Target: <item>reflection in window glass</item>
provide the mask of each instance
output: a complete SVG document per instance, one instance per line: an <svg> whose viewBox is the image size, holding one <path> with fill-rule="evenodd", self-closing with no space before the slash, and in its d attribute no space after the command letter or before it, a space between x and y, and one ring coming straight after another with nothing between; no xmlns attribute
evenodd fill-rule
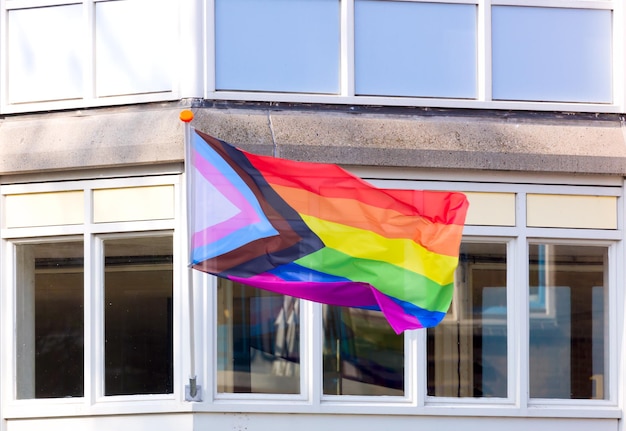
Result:
<svg viewBox="0 0 626 431"><path fill-rule="evenodd" d="M340 2L336 0L215 0L215 69L216 89L221 90L274 91L281 92L334 93L339 92Z"/></svg>
<svg viewBox="0 0 626 431"><path fill-rule="evenodd" d="M530 396L534 398L591 399L604 399L608 398L607 353L607 314L606 310L607 292L606 284L608 253L607 247L590 246L542 244L530 244L529 267Z"/></svg>
<svg viewBox="0 0 626 431"><path fill-rule="evenodd" d="M610 103L612 99L612 15L610 10L538 7L493 6L492 11L492 30L493 98L503 100L582 102Z"/></svg>
<svg viewBox="0 0 626 431"><path fill-rule="evenodd" d="M173 291L172 236L157 237L125 238L104 241L105 267L105 395L160 394L173 392L173 354L172 295Z"/></svg>
<svg viewBox="0 0 626 431"><path fill-rule="evenodd" d="M219 393L261 393L294 394L300 393L300 299L282 295L219 279L218 285L217 384Z"/></svg>
<svg viewBox="0 0 626 431"><path fill-rule="evenodd" d="M356 93L362 95L373 95L472 98L476 98L476 65L477 9L475 5L393 1L362 1L355 2L355 77Z"/></svg>
<svg viewBox="0 0 626 431"><path fill-rule="evenodd" d="M10 103L37 102L68 99L79 99L83 94L83 80L84 74L83 59L82 30L83 7L79 3L46 7L29 7L6 10L6 25L3 29L3 42L7 48L8 96Z"/></svg>
<svg viewBox="0 0 626 431"><path fill-rule="evenodd" d="M16 289L17 301L17 341L16 345L17 353L16 361L17 371L17 399L76 397L83 397L84 385L84 334L83 287L84 283L83 268L83 241L37 244L24 244L16 246L17 283Z"/></svg>
<svg viewBox="0 0 626 431"><path fill-rule="evenodd" d="M150 0L150 7L141 2L126 1L98 2L94 4L95 66L96 89L99 97L117 95L170 91L172 86L171 69L173 68L171 51L175 40L174 31L175 27L174 22L176 16L169 7L176 3L166 0ZM138 20L139 15L142 19Z"/></svg>
<svg viewBox="0 0 626 431"><path fill-rule="evenodd" d="M323 305L324 325L323 376L324 395L404 395L404 336L395 334L385 319L381 312L352 308L347 308Z"/></svg>
<svg viewBox="0 0 626 431"><path fill-rule="evenodd" d="M428 395L448 397L507 397L507 312L506 289L506 244L484 243L461 243L459 264L455 277L455 294L451 308L445 318L437 327L428 329Z"/></svg>

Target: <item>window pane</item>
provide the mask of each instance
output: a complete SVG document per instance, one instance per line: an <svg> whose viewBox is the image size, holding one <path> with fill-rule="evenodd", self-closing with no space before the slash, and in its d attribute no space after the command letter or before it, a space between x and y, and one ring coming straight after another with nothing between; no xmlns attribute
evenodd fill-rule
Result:
<svg viewBox="0 0 626 431"><path fill-rule="evenodd" d="M83 396L84 368L83 356L84 352L83 271L83 241L37 244L24 244L16 246L17 280L16 292L17 298L17 359L17 399L76 397Z"/></svg>
<svg viewBox="0 0 626 431"><path fill-rule="evenodd" d="M400 396L404 395L404 336L395 334L381 312L323 305L324 325L323 372L324 395L391 395Z"/></svg>
<svg viewBox="0 0 626 431"><path fill-rule="evenodd" d="M530 396L534 398L596 399L606 399L608 395L607 314L606 308L607 292L606 282L608 251L606 247L544 244L531 244L529 258L530 272L529 276L530 350Z"/></svg>
<svg viewBox="0 0 626 431"><path fill-rule="evenodd" d="M222 90L275 91L284 92L339 93L339 0L215 0L216 74L216 89Z"/></svg>
<svg viewBox="0 0 626 431"><path fill-rule="evenodd" d="M173 393L173 354L172 295L173 289L172 236L117 239L104 241L105 267L105 395L144 394Z"/></svg>
<svg viewBox="0 0 626 431"><path fill-rule="evenodd" d="M95 2L94 7L95 23L95 72L97 93L100 97L129 94L170 91L172 87L172 70L175 63L171 53L176 36L174 32L177 17L170 6L174 3L167 0L126 0L119 1Z"/></svg>
<svg viewBox="0 0 626 431"><path fill-rule="evenodd" d="M299 299L253 288L226 280L218 279L218 393L264 393L295 394L300 392L300 332Z"/></svg>
<svg viewBox="0 0 626 431"><path fill-rule="evenodd" d="M428 395L450 397L507 397L507 351L506 244L486 243L462 243L460 250L459 264L455 278L455 294L451 308L444 320L436 327L428 330Z"/></svg>
<svg viewBox="0 0 626 431"><path fill-rule="evenodd" d="M493 6L492 14L493 99L516 100L611 103L612 99L611 73L612 27L611 11L604 10L525 7Z"/></svg>
<svg viewBox="0 0 626 431"><path fill-rule="evenodd" d="M83 85L83 49L84 38L81 32L83 24L83 5L75 4L50 7L16 9L7 11L7 28L3 30L7 33L8 39L7 67L8 71L8 97L10 103L33 102L66 99L76 99L82 97Z"/></svg>
<svg viewBox="0 0 626 431"><path fill-rule="evenodd" d="M355 67L356 93L362 95L385 95L476 98L476 5L358 0L355 4Z"/></svg>

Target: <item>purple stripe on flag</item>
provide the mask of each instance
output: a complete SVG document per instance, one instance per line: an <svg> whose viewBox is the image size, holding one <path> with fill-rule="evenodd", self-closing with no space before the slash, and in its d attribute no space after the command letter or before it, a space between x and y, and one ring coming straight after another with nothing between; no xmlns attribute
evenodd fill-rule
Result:
<svg viewBox="0 0 626 431"><path fill-rule="evenodd" d="M332 305L357 307L378 308L378 304L372 288L369 284L349 281L341 282L305 282L285 281L272 274L264 273L250 277L243 277L227 276L230 280L277 293L298 297L316 302L320 302Z"/></svg>

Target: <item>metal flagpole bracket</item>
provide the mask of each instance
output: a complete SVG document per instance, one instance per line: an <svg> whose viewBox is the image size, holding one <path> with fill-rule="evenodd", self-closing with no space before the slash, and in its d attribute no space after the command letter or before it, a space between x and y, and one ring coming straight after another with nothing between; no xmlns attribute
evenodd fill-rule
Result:
<svg viewBox="0 0 626 431"><path fill-rule="evenodd" d="M195 377L189 379L189 385L185 385L185 401L193 401L198 402L202 401L202 388L199 384L198 386Z"/></svg>

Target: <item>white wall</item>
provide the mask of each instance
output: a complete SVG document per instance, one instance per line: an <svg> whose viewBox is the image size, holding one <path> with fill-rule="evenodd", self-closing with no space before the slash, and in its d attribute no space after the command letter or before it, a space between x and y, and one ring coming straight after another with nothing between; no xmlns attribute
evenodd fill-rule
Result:
<svg viewBox="0 0 626 431"><path fill-rule="evenodd" d="M145 431L188 431L195 430L272 431L283 430L316 431L323 430L327 431L342 430L377 431L382 429L398 431L432 430L443 431L473 430L490 431L553 431L557 430L580 431L618 431L618 423L617 419L560 419L518 418L448 417L381 416L322 415L254 414L238 413L189 413L183 414L128 415L76 418L13 420L8 421L6 431L31 431L52 430L75 431L117 431L122 430Z"/></svg>

